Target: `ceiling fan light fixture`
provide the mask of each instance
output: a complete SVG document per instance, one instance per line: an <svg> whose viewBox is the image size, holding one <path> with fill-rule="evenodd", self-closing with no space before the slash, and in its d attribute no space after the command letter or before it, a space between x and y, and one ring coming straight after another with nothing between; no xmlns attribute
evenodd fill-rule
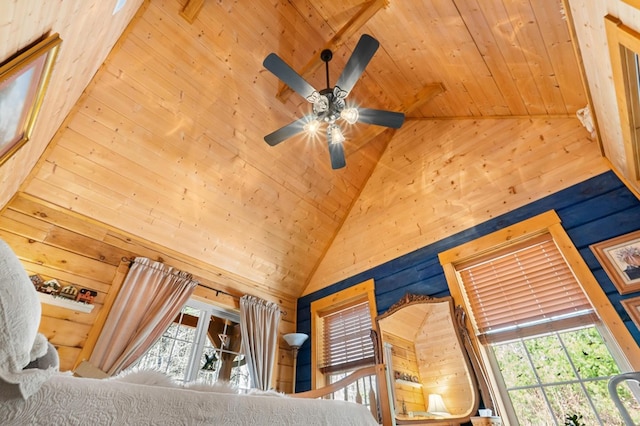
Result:
<svg viewBox="0 0 640 426"><path fill-rule="evenodd" d="M305 132L313 134L315 134L318 130L320 126L320 122L316 119L314 119L310 121L306 123L305 123L303 128Z"/></svg>
<svg viewBox="0 0 640 426"><path fill-rule="evenodd" d="M342 119L344 119L347 123L351 124L355 124L357 122L359 115L358 109L356 108L346 108L341 111L340 115Z"/></svg>
<svg viewBox="0 0 640 426"><path fill-rule="evenodd" d="M339 126L335 124L331 124L328 128L328 135L331 144L340 144L344 142L345 138Z"/></svg>
<svg viewBox="0 0 640 426"><path fill-rule="evenodd" d="M350 124L360 123L371 124L392 128L400 128L404 120L404 114L391 111L362 108L346 107L346 99L375 53L379 46L379 41L367 34L362 34L335 85L331 85L329 77L329 62L333 55L330 49L323 50L320 55L320 59L325 62L326 80L326 88L318 91L290 66L275 53L270 53L263 62L263 66L302 97L312 104L313 113L296 120L265 136L265 140L270 146L274 146L293 136L305 131L309 134L326 124L326 137L328 145L332 169L344 168L346 164L343 144L345 137L341 129L335 121L341 118Z"/></svg>

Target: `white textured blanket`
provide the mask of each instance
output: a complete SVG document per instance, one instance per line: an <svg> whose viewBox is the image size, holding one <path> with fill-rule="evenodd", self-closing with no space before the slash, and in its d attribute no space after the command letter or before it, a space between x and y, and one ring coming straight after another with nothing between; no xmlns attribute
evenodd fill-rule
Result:
<svg viewBox="0 0 640 426"><path fill-rule="evenodd" d="M239 425L377 425L376 421L366 407L352 403L340 401L316 400L257 395L237 395L225 393L205 392L181 388L172 388L126 383L117 381L79 378L61 374L50 378L29 400L13 399L7 402L6 395L0 395L0 422L4 425L87 425L95 426L110 425Z"/></svg>

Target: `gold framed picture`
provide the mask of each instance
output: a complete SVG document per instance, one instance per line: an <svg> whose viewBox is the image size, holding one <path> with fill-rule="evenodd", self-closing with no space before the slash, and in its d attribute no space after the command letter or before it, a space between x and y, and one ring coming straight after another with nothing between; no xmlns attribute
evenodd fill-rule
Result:
<svg viewBox="0 0 640 426"><path fill-rule="evenodd" d="M640 297L635 297L625 300L621 300L621 303L625 309L629 314L632 320L640 331Z"/></svg>
<svg viewBox="0 0 640 426"><path fill-rule="evenodd" d="M621 295L640 291L640 230L639 230L589 246L607 274L611 279Z"/></svg>
<svg viewBox="0 0 640 426"><path fill-rule="evenodd" d="M61 41L57 33L39 42L0 65L0 166L5 162L29 140L39 111L41 107L44 96Z"/></svg>

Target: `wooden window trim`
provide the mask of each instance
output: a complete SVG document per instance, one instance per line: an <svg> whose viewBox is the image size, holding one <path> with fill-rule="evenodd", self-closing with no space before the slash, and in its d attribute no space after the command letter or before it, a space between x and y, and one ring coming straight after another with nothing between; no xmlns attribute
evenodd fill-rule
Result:
<svg viewBox="0 0 640 426"><path fill-rule="evenodd" d="M319 354L322 350L322 331L320 318L325 315L359 302L367 300L369 305L372 324L372 329L374 326L373 322L377 314L377 309L375 299L374 279L371 279L312 302L311 305L311 325L312 335L311 339L312 363L312 390L327 385L325 381L325 376L319 367Z"/></svg>
<svg viewBox="0 0 640 426"><path fill-rule="evenodd" d="M627 170L626 177L636 184L640 184L640 142L640 132L635 129L634 123L639 126L638 119L634 117L634 110L633 106L638 104L637 99L639 92L638 85L634 88L629 87L629 77L625 68L627 64L627 59L623 53L623 48L640 55L640 33L623 24L621 20L608 14L605 18L605 24L612 69L612 73L615 89L621 125L621 131L627 164ZM640 7L640 0L624 0L635 7Z"/></svg>

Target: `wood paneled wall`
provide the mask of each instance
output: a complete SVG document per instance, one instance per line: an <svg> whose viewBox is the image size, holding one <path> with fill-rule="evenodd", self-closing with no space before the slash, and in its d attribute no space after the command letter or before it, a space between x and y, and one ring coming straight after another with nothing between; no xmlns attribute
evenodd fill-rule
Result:
<svg viewBox="0 0 640 426"><path fill-rule="evenodd" d="M69 112L73 109L77 101L144 0L129 0L120 12L112 15L114 1L94 0L66 0L62 1L48 0L5 0L0 3L0 64L47 34L59 33L62 41L50 83L31 140L0 168L0 207L5 206L25 179Z"/></svg>
<svg viewBox="0 0 640 426"><path fill-rule="evenodd" d="M309 294L324 287L496 217L608 170L608 166L601 156L597 143L592 140L576 118L559 119L449 120L410 121L399 131L390 144L303 294Z"/></svg>
<svg viewBox="0 0 640 426"><path fill-rule="evenodd" d="M218 280L216 275L199 262L161 247L116 231L95 221L34 198L19 193L0 214L0 237L7 242L20 259L29 274L38 274L47 279L55 278L63 285L71 284L96 290L98 294L92 313L83 313L42 303L41 331L59 351L62 371L70 370L83 359L88 359L95 340L106 316L103 307L106 301L115 297L113 289L123 280L123 260L141 256L160 261L184 271L192 273L201 284L195 291L194 296L228 309L238 309L239 287ZM278 390L289 392L291 388L293 362L290 349L281 337L274 385ZM271 296L267 294L255 294L264 299L278 303L283 313L279 329L280 335L295 331L295 301Z"/></svg>
<svg viewBox="0 0 640 426"><path fill-rule="evenodd" d="M610 171L557 192L466 229L461 229L455 234L419 248L412 252L347 278L312 294L303 297L298 300L298 332L311 332L310 319L310 303L314 300L324 297L368 279L375 279L376 303L380 314L384 312L407 293L422 294L437 297L449 295L449 291L442 268L437 257L438 253L552 209L556 210L562 221L562 225L601 286L629 332L640 346L640 332L619 301L638 294L621 296L590 250L588 245L636 230L640 228L640 200ZM299 353L296 389L301 391L310 388L310 350L304 346Z"/></svg>

